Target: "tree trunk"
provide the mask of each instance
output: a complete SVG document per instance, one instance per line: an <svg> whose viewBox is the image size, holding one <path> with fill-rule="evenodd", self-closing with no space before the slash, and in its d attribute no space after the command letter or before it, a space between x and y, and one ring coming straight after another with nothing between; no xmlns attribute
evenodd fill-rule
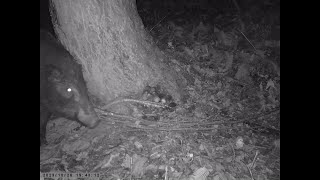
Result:
<svg viewBox="0 0 320 180"><path fill-rule="evenodd" d="M83 67L83 71L84 77L87 83L88 90L95 100L102 105L107 104L116 98L130 96L138 94L147 85L152 86L158 84L165 89L178 101L181 96L181 77L177 76L175 72L166 65L166 58L153 43L149 35L145 30L136 8L135 0L51 0L50 9L54 27L57 36L61 42L66 48Z"/></svg>

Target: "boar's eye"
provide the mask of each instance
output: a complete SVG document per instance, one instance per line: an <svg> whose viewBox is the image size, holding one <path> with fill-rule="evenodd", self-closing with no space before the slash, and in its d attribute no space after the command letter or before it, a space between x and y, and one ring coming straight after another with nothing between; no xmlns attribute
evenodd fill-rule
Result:
<svg viewBox="0 0 320 180"><path fill-rule="evenodd" d="M72 97L74 92L72 88L68 87L66 90L65 94L64 92L66 98L68 98Z"/></svg>

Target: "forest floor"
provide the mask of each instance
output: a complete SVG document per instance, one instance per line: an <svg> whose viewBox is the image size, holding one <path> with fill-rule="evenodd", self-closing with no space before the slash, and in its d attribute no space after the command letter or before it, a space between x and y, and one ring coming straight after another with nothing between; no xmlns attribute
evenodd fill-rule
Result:
<svg viewBox="0 0 320 180"><path fill-rule="evenodd" d="M159 87L148 87L140 99L130 101L133 112L130 118L105 112L104 117L117 117L107 125L113 125L111 134L98 136L89 142L80 138L78 134L89 131L73 122L69 125L67 130L60 127L60 130L73 135L67 140L55 140L60 144L53 146L47 147L47 151L41 155L40 172L82 172L99 173L101 179L160 179L203 180L207 179L222 180L269 180L280 179L280 11L270 6L269 10L262 5L254 7L240 15L236 13L203 12L199 11L197 16L184 11L167 13L140 9L139 13L147 30L158 47L165 53L169 60L166 64L180 72L185 72L188 85L186 89L187 95L183 104L174 104L173 100ZM58 127L57 121L51 123L48 131Z"/></svg>

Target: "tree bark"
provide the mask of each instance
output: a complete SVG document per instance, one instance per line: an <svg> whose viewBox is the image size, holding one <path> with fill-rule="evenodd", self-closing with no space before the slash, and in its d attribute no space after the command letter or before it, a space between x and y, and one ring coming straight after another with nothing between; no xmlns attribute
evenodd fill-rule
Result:
<svg viewBox="0 0 320 180"><path fill-rule="evenodd" d="M129 96L137 94L147 85L153 86L159 84L165 89L178 101L181 97L182 81L180 76L164 62L167 61L166 57L162 54L154 44L149 35L145 30L136 8L135 0L52 0L50 4L50 9L55 32L58 38L66 48L83 67L83 71L84 77L87 83L88 90L98 103L107 104L116 98Z"/></svg>

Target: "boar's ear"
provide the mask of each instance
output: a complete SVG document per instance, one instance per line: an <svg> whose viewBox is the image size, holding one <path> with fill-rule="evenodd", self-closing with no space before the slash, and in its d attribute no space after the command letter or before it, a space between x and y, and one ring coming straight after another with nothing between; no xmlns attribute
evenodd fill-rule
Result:
<svg viewBox="0 0 320 180"><path fill-rule="evenodd" d="M62 74L61 71L54 67L50 66L48 66L47 69L48 76L47 76L49 81L56 82L61 82L62 78Z"/></svg>

